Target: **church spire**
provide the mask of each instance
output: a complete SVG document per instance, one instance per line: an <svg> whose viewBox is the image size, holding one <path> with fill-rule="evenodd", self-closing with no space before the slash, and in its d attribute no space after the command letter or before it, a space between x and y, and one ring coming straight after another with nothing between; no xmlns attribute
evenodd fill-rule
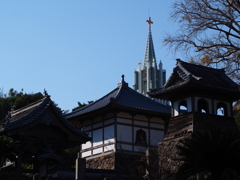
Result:
<svg viewBox="0 0 240 180"><path fill-rule="evenodd" d="M147 63L151 63L150 64L151 67L153 63L155 60L155 62L156 64L155 50L154 52L154 47L152 37L151 28L151 24L153 24L153 20L152 22L151 18L150 16L148 20L145 21L148 22L149 28L148 36L147 41L145 56L144 63L144 68L147 68ZM157 66L157 63L156 65L155 63L155 67Z"/></svg>
<svg viewBox="0 0 240 180"><path fill-rule="evenodd" d="M157 60L155 56L155 54L152 36L151 29L153 22L150 16L146 21L148 24L148 35L146 48L144 60L144 64L138 63L137 69L134 72L134 82L133 89L146 96L148 96L147 93L150 89L154 89L162 87L165 83L166 79L166 70L162 68L162 63L160 63L158 67L157 64ZM167 103L162 101L163 105Z"/></svg>

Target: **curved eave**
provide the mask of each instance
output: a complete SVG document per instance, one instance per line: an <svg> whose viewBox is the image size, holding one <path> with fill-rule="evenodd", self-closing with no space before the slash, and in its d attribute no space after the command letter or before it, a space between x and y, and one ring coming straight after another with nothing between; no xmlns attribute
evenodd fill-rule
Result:
<svg viewBox="0 0 240 180"><path fill-rule="evenodd" d="M217 87L209 85L202 85L202 84L195 81L196 82L189 80L187 81L186 81L177 85L171 86L167 88L157 89L153 90L148 93L151 97L156 98L168 100L172 100L179 96L180 92L183 94L192 93L202 90L211 90L212 93L213 91L218 94L222 93L226 96L223 98L227 98L230 100L234 101L240 99L240 91L236 89L227 89L219 87Z"/></svg>

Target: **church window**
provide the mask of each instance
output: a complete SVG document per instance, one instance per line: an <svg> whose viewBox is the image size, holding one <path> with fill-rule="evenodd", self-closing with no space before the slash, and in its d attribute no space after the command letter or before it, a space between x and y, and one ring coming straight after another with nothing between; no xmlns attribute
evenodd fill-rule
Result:
<svg viewBox="0 0 240 180"><path fill-rule="evenodd" d="M220 101L217 105L217 115L222 116L227 116L227 105L225 103L221 102Z"/></svg>
<svg viewBox="0 0 240 180"><path fill-rule="evenodd" d="M144 130L140 129L136 131L136 136L135 143L141 145L146 145L147 143L146 132Z"/></svg>
<svg viewBox="0 0 240 180"><path fill-rule="evenodd" d="M185 114L188 112L187 108L187 104L186 100L182 100L181 102L180 100L179 107L179 113L180 115Z"/></svg>
<svg viewBox="0 0 240 180"><path fill-rule="evenodd" d="M209 106L208 102L204 99L199 99L198 102L198 112L203 113L209 113Z"/></svg>

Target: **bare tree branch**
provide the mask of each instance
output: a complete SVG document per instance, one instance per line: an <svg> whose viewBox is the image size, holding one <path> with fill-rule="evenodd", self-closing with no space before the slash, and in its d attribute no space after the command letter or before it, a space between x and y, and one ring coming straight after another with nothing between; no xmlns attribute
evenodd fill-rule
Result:
<svg viewBox="0 0 240 180"><path fill-rule="evenodd" d="M180 0L173 4L173 10L170 17L174 21L179 23L179 28L176 34L174 35L167 34L164 40L164 45L168 46L170 49L176 52L179 51L183 52L190 61L194 63L221 68L224 68L228 74L238 82L240 82L240 72L239 68L240 62L240 1L238 0Z"/></svg>

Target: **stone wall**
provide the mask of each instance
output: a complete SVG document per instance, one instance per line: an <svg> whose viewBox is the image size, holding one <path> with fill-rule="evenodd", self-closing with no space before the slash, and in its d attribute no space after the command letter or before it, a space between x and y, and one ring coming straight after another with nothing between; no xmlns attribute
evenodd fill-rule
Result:
<svg viewBox="0 0 240 180"><path fill-rule="evenodd" d="M95 158L86 160L86 168L97 169L107 169L114 170L115 168L115 154L114 153L107 155L99 156Z"/></svg>

